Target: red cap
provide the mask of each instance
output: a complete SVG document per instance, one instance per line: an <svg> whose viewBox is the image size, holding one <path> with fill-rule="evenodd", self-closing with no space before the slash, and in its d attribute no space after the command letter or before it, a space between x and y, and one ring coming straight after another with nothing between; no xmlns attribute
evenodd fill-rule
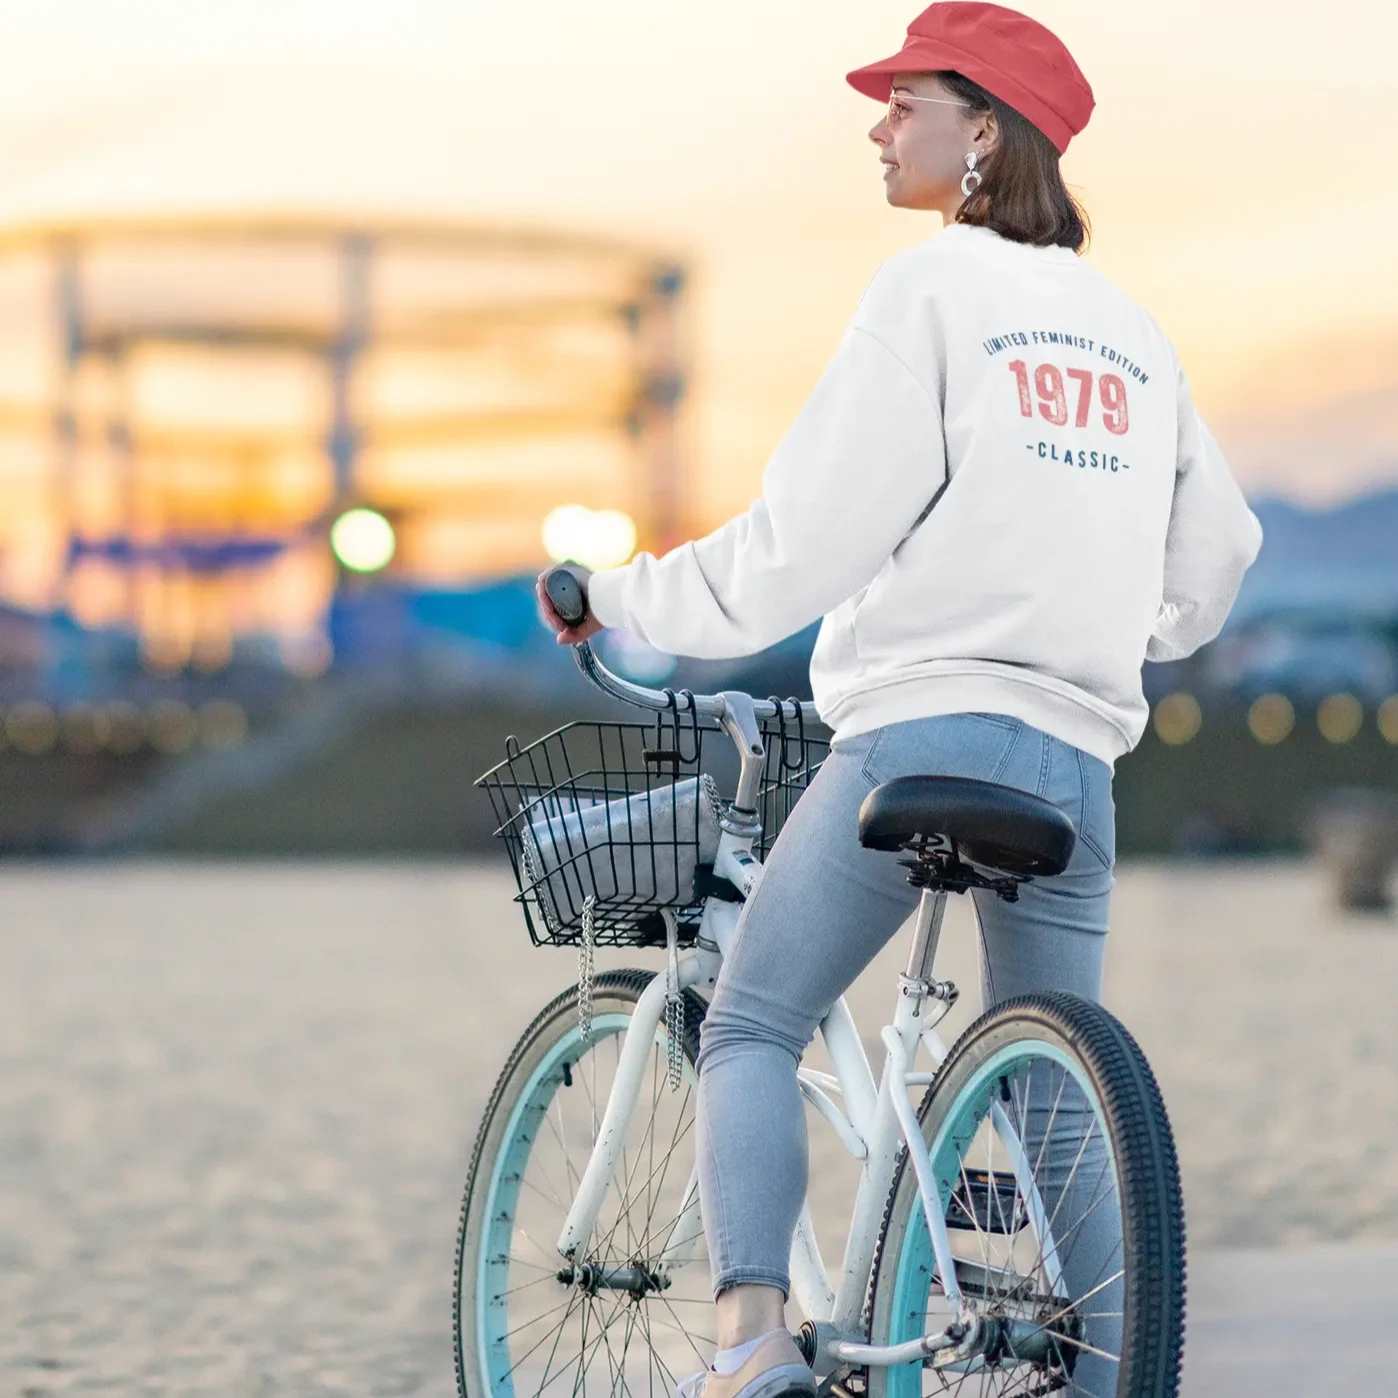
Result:
<svg viewBox="0 0 1398 1398"><path fill-rule="evenodd" d="M959 0L940 0L924 9L909 25L903 48L896 55L850 72L846 79L860 92L887 104L895 72L954 70L970 78L1025 117L1051 141L1061 156L1073 135L1084 127L1095 104L1090 86L1066 47L1050 30L1023 13L1000 5Z"/></svg>

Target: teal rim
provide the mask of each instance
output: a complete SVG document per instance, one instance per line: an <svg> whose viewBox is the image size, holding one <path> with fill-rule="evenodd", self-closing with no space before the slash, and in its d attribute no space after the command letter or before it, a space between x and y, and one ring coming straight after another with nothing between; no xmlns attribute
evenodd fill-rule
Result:
<svg viewBox="0 0 1398 1398"><path fill-rule="evenodd" d="M629 1013L615 1012L593 1016L591 1038L585 1042L576 1023L550 1049L529 1078L507 1124L502 1148L497 1154L490 1180L486 1204L487 1225L476 1262L475 1315L479 1372L488 1375L490 1398L515 1398L509 1354L508 1318L505 1306L492 1303L492 1298L510 1293L510 1245L519 1194L537 1127L563 1080L562 1065L566 1058L570 1064L611 1036L625 1031L633 1020ZM655 1041L663 1050L666 1046L664 1020L656 1028ZM686 1058L682 1069L692 1078L692 1066ZM566 1261L559 1256L560 1269Z"/></svg>
<svg viewBox="0 0 1398 1398"><path fill-rule="evenodd" d="M960 1170L962 1156L988 1114L998 1079L1026 1063L1045 1058L1059 1065L1078 1083L1090 1103L1115 1177L1116 1161L1105 1116L1095 1088L1079 1060L1056 1045L1038 1039L1024 1039L1004 1046L982 1064L960 1091L930 1148L932 1170L944 1211L948 1207ZM884 1339L873 1338L870 1342L894 1345L922 1337L930 1285L937 1274L937 1264L920 1195L915 1195L912 1213L894 1271L889 1333ZM886 1391L890 1398L922 1398L923 1365L919 1360L888 1366Z"/></svg>

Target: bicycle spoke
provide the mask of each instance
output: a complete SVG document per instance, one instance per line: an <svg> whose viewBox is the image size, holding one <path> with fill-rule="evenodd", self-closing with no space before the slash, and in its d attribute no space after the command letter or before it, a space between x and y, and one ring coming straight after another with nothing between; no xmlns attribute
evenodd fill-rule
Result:
<svg viewBox="0 0 1398 1398"><path fill-rule="evenodd" d="M524 1227L516 1221L515 1226L528 1242L538 1250L541 1256L545 1258L555 1270L562 1264L562 1260L555 1251L553 1256L532 1238Z"/></svg>
<svg viewBox="0 0 1398 1398"><path fill-rule="evenodd" d="M684 1334L699 1361L701 1365L707 1367L708 1362L698 1350L691 1339L687 1330L684 1330ZM656 1293L658 1298L671 1312L674 1319L678 1322L679 1318L670 1307L668 1300L662 1293Z"/></svg>
<svg viewBox="0 0 1398 1398"><path fill-rule="evenodd" d="M562 1096L555 1091L554 1102L558 1115L558 1123L556 1127L548 1113L544 1113L544 1119L548 1124L561 1148L568 1177L570 1181L569 1190L570 1194L575 1196L577 1189L581 1182L581 1178L572 1164L571 1153L566 1142L566 1126L562 1113Z"/></svg>
<svg viewBox="0 0 1398 1398"><path fill-rule="evenodd" d="M584 1366L579 1365L575 1374L572 1392L572 1398L578 1398L579 1382L582 1386L582 1398L586 1398L586 1370ZM588 1324L591 1314L592 1306L584 1306L582 1313L582 1334L580 1355L586 1349Z"/></svg>
<svg viewBox="0 0 1398 1398"><path fill-rule="evenodd" d="M614 1355L612 1351L610 1340L603 1331L603 1344L605 1349L608 1366L610 1373L610 1391L612 1395L616 1395L617 1391L618 1373Z"/></svg>
<svg viewBox="0 0 1398 1398"><path fill-rule="evenodd" d="M548 1358L545 1363L544 1370L544 1380L540 1388L547 1386L549 1368L557 1351L558 1345L563 1333L563 1327L569 1316L565 1315L564 1320L559 1326ZM574 1298L582 1293L575 1291L570 1296L570 1305L568 1314L572 1314L571 1302ZM584 1311L587 1305L584 1301Z"/></svg>
<svg viewBox="0 0 1398 1398"><path fill-rule="evenodd" d="M645 1335L647 1351L649 1391L653 1394L655 1390L656 1348L653 1336L651 1332L649 1315L650 1307L646 1306L641 1309L640 1316L641 1322Z"/></svg>
<svg viewBox="0 0 1398 1398"><path fill-rule="evenodd" d="M593 1052L588 1055L591 1061L593 1079L592 1084L592 1090L589 1095L592 1112L592 1132L594 1146L598 1138L600 1126L597 1108L597 1054Z"/></svg>
<svg viewBox="0 0 1398 1398"><path fill-rule="evenodd" d="M523 1355L513 1364L509 1368L502 1377L509 1377L513 1372L516 1367L547 1342L548 1337L546 1334L542 1339ZM541 1316L535 1317L528 1321L524 1322L520 1325L509 1331L500 1338L504 1339L529 1325L534 1323L548 1315L553 1313L553 1311L547 1311ZM561 1305L552 1309L554 1310L566 1308L570 1311L581 1292L574 1291ZM565 1314L564 1321L565 1323L567 1318ZM563 1322L560 1322L560 1333L561 1327Z"/></svg>
<svg viewBox="0 0 1398 1398"><path fill-rule="evenodd" d="M697 1193L697 1189L692 1193L687 1193L679 1208L674 1214L650 1229L640 1242L640 1248L643 1252L650 1241L662 1231L671 1227L676 1223L691 1199ZM681 1133L680 1140L688 1132L693 1123L691 1119L690 1124L685 1127L685 1131ZM669 1151L665 1159L668 1160L673 1151Z"/></svg>
<svg viewBox="0 0 1398 1398"><path fill-rule="evenodd" d="M625 1378L626 1362L631 1336L635 1324L636 1308L633 1304L629 1309L626 1316L626 1324L622 1335L620 1369L622 1376L623 1386L629 1394L630 1390Z"/></svg>
<svg viewBox="0 0 1398 1398"><path fill-rule="evenodd" d="M1092 1353L1113 1362L1120 1363L1120 1356L1114 1355L1106 1351L1055 1331L1054 1343L1066 1343L1087 1352Z"/></svg>
<svg viewBox="0 0 1398 1398"><path fill-rule="evenodd" d="M691 1332L662 1319L657 1315L652 1323L675 1331L688 1336ZM717 1347L716 1338L701 1334L697 1337L703 1341Z"/></svg>
<svg viewBox="0 0 1398 1398"><path fill-rule="evenodd" d="M630 1201L630 1181L627 1181L624 1187L625 1191L619 1204L619 1207ZM677 1144L689 1130L693 1123L692 1117L690 1122L686 1124L683 1131L678 1134L675 1143ZM662 1171L668 1166L668 1162L674 1152L672 1147L667 1153L662 1163ZM615 1233L615 1223L611 1231L604 1240L604 1243L610 1241L611 1233ZM647 1234L647 1238L653 1235L653 1230ZM643 1250L644 1244L643 1240L639 1250Z"/></svg>
<svg viewBox="0 0 1398 1398"><path fill-rule="evenodd" d="M569 1297L539 1314L523 1321L503 1333L499 1338L507 1339L533 1324L572 1304L573 1293L570 1293Z"/></svg>
<svg viewBox="0 0 1398 1398"><path fill-rule="evenodd" d="M1057 1200L1043 1228L1043 1235L1039 1240L1039 1249L1035 1260L1036 1273L1042 1263L1046 1268L1045 1253L1048 1238L1054 1237L1053 1229L1059 1210L1069 1194L1072 1181L1097 1125L1096 1118L1085 1135ZM1045 1270L1041 1290L1047 1293L1051 1290ZM1104 1168L1110 1161L1104 1159Z"/></svg>
<svg viewBox="0 0 1398 1398"><path fill-rule="evenodd" d="M520 1175L520 1182L541 1198L554 1205L562 1212L566 1212L566 1207L561 1199L554 1195L547 1195L529 1180Z"/></svg>
<svg viewBox="0 0 1398 1398"><path fill-rule="evenodd" d="M987 1223L993 1227L991 1215L991 1200L1000 1216L1001 1234L1005 1239L1004 1253L1005 1260L1000 1273L1002 1294L1008 1290L1006 1283L1010 1264L1013 1259L1014 1235L1006 1229L1003 1209L1000 1204L1000 1191L996 1181L993 1162L994 1146L998 1133L992 1114L987 1111L987 1122L989 1140L987 1174Z"/></svg>
<svg viewBox="0 0 1398 1398"><path fill-rule="evenodd" d="M556 1276L552 1275L538 1278L531 1281L522 1283L518 1286L507 1288L503 1291L495 1294L498 1298L524 1291L550 1281L556 1281Z"/></svg>
<svg viewBox="0 0 1398 1398"><path fill-rule="evenodd" d="M982 1252L982 1262L985 1276L989 1277L992 1270L987 1236L982 1230L974 1206L974 1194L965 1170L964 1158L957 1161L966 1192L965 1206L972 1219L973 1224ZM943 1279L943 1289L946 1289L945 1279Z"/></svg>
<svg viewBox="0 0 1398 1398"><path fill-rule="evenodd" d="M620 1211L631 1199L631 1185L635 1172L635 1168L639 1168L641 1161L638 1153L637 1165L624 1178L621 1198L618 1202L619 1217L599 1244L599 1248L609 1245L617 1227L622 1221ZM672 1134L671 1143L663 1162L666 1166L676 1146L684 1133L679 1131L679 1122L682 1118L684 1107L688 1104L690 1093L687 1087L685 1098L679 1106L675 1130ZM634 1238L631 1245L633 1251L637 1250ZM649 1184L650 1175L643 1183ZM685 1133L690 1128L686 1124Z"/></svg>
<svg viewBox="0 0 1398 1398"><path fill-rule="evenodd" d="M1110 1194L1115 1193L1114 1189L1109 1188L1097 1195L1088 1207L1078 1218L1071 1227L1066 1230L1062 1236L1066 1239L1073 1239L1086 1219ZM1104 1172L1108 1162L1104 1162Z"/></svg>
<svg viewBox="0 0 1398 1398"><path fill-rule="evenodd" d="M557 1264L547 1267L543 1267L536 1262L513 1253L504 1254L510 1261L542 1271L547 1271L550 1275L555 1274L558 1269Z"/></svg>
<svg viewBox="0 0 1398 1398"><path fill-rule="evenodd" d="M661 1369L665 1380L671 1392L677 1387L678 1381L665 1363L654 1343L650 1338L649 1327L651 1323L650 1306L642 1308L642 1324L646 1327L648 1340L650 1341L650 1351L654 1361Z"/></svg>
<svg viewBox="0 0 1398 1398"><path fill-rule="evenodd" d="M652 1052L652 1090L650 1120L653 1126L656 1113L658 1098L657 1073L658 1055ZM654 1132L649 1129L647 1133L648 1149L648 1168L653 1174L654 1164ZM649 1188L649 1174L647 1184L647 1219L653 1213L653 1203Z"/></svg>
<svg viewBox="0 0 1398 1398"><path fill-rule="evenodd" d="M619 1075L620 1059L620 1050L622 1035L614 1034L610 1036L613 1043L616 1060L616 1064L613 1075L613 1091L615 1091L616 1080ZM623 1177L629 1181L631 1172L628 1166L626 1154L626 1142L623 1134L618 1144L621 1155ZM630 1229L629 1216L623 1212L619 1216L626 1224L629 1251L632 1242Z"/></svg>
<svg viewBox="0 0 1398 1398"><path fill-rule="evenodd" d="M619 1293L610 1315L604 1322L593 1342L593 1354L601 1346L603 1333L615 1320L626 1301L625 1293ZM585 1339L579 1350L566 1361L564 1366L584 1357L587 1348ZM594 1308L591 1304L585 1307L585 1314L590 1314ZM586 1369L586 1362L582 1368Z"/></svg>
<svg viewBox="0 0 1398 1398"><path fill-rule="evenodd" d="M656 1189L658 1193L664 1182L664 1175L680 1139L687 1133L694 1122L692 1114L682 1133L678 1131L678 1121L683 1115L684 1107L688 1104L691 1094L692 1084L687 1084L685 1096L678 1109L677 1122L677 1133L672 1133L671 1141L662 1164L661 1178L657 1183Z"/></svg>
<svg viewBox="0 0 1398 1398"><path fill-rule="evenodd" d="M1032 1177L1037 1177L1043 1153L1051 1136L1053 1124L1056 1117L1061 1098L1068 1081L1068 1074L1064 1072L1062 1081L1047 1123L1034 1164L1030 1172Z"/></svg>

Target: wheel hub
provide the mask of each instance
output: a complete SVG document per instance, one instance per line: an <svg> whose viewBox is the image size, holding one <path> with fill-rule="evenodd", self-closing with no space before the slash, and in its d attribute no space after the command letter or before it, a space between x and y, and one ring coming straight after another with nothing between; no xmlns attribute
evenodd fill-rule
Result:
<svg viewBox="0 0 1398 1398"><path fill-rule="evenodd" d="M583 1263L562 1268L556 1274L557 1280L567 1285L573 1285L593 1296L604 1290L629 1292L638 1300L650 1293L658 1293L671 1286L671 1279L665 1272L654 1269L642 1260L636 1259L623 1263L606 1263L591 1258Z"/></svg>
<svg viewBox="0 0 1398 1398"><path fill-rule="evenodd" d="M961 1317L967 1332L954 1347L940 1350L924 1359L924 1367L941 1368L979 1355L987 1366L1013 1367L1023 1364L1056 1364L1071 1374L1076 1353L1074 1347L1055 1343L1062 1337L1078 1339L1083 1329L1082 1321L1073 1310L1061 1315L1052 1310L1040 1311L1034 1317L1012 1316L997 1310Z"/></svg>

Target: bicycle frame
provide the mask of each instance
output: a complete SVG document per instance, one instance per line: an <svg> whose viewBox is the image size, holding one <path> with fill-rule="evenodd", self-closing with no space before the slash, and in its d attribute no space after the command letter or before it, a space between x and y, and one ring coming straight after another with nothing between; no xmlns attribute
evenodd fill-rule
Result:
<svg viewBox="0 0 1398 1398"><path fill-rule="evenodd" d="M901 973L893 1021L881 1030L886 1055L877 1087L855 1022L843 995L834 1002L819 1027L836 1074L798 1067L799 1089L831 1126L843 1146L862 1166L839 1278L833 1287L818 1245L808 1203L803 1201L790 1256L791 1288L808 1317L826 1326L825 1351L814 1363L819 1376L839 1365L887 1365L905 1362L944 1348L957 1352L969 1343L966 1333L945 1333L894 1346L873 1346L860 1342L860 1318L881 1220L900 1145L908 1145L945 1295L973 1328L976 1319L965 1307L945 1221L946 1202L936 1190L928 1149L906 1089L931 1082L935 1072L909 1070L921 1043L939 1066L950 1051L935 1028L956 1000L956 986L930 978L947 895L946 890L924 890L914 917L914 940L906 972ZM556 1244L562 1257L576 1256L585 1248L617 1162L662 1018L666 977L657 975L642 994L624 1035L617 1071L594 1146ZM737 924L742 905L711 898L706 902L695 947L676 956L679 986L713 986ZM1044 1241L1045 1212L1017 1133L999 1102L991 1106L993 1127L1005 1147L1042 1251L1049 1285L1056 1291L1062 1278L1053 1240ZM673 1240L696 1237L699 1211L697 1168L692 1166L681 1209L660 1248L661 1263ZM725 847L743 840L725 831L715 866L755 888L750 849L745 860L725 861ZM674 914L663 910L674 947ZM831 1092L842 1095L844 1109L833 1100Z"/></svg>

